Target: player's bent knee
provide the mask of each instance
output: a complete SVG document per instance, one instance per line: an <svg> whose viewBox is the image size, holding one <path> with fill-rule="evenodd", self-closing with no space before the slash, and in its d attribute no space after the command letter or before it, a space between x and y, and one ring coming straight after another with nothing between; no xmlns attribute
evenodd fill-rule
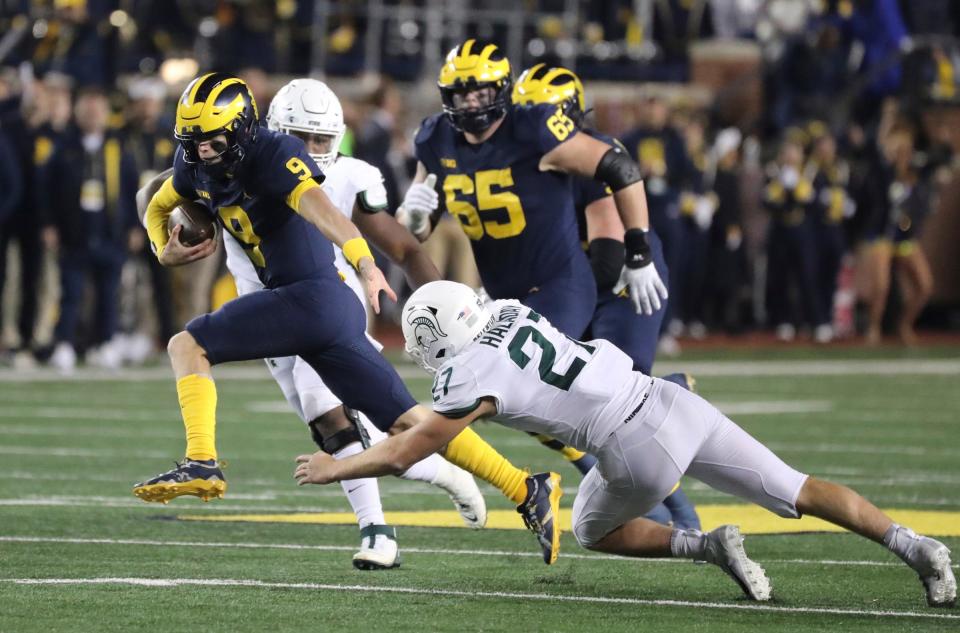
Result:
<svg viewBox="0 0 960 633"><path fill-rule="evenodd" d="M202 355L205 353L196 340L188 331L184 330L174 335L168 342L167 349L168 355L172 358L181 358L196 355Z"/></svg>
<svg viewBox="0 0 960 633"><path fill-rule="evenodd" d="M572 529L574 535L579 545L584 548L590 550L597 550L599 545L609 534L600 534L598 530L591 530L586 523L575 519Z"/></svg>
<svg viewBox="0 0 960 633"><path fill-rule="evenodd" d="M329 437L342 430L351 428L351 423L346 415L342 406L337 407L313 418L309 423L312 429L316 429L323 437Z"/></svg>

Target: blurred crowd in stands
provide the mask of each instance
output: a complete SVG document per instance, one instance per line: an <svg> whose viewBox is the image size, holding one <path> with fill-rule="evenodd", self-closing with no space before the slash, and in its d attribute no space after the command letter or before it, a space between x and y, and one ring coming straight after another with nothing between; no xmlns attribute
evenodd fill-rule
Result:
<svg viewBox="0 0 960 633"><path fill-rule="evenodd" d="M291 77L322 75L341 96L350 130L341 150L382 168L394 209L413 175L412 135L422 117L439 110L439 94L431 90L443 51L469 35L503 42L516 74L535 61L566 65L580 74L596 111L590 125L620 138L643 170L652 220L664 243L670 269L671 307L661 342L663 353L679 352L682 339L768 330L784 341L859 338L876 345L885 334L914 344L916 323L934 290L933 270L920 242L925 222L953 178L958 106L960 3L943 0L667 0L477 2L428 0L365 2L214 0L154 2L134 0L0 0L0 282L2 290L2 361L22 368L46 361L65 371L82 362L112 368L149 359L186 320L231 297L231 282L224 274L221 254L178 269L163 269L145 246L134 203L135 190L173 160L172 115L178 93L192 76L213 69L237 73L249 83L264 115L272 94ZM744 42L757 57L755 70L708 96L688 88L697 74L698 46ZM478 285L469 246L456 220L446 216L425 246L446 276ZM757 80L759 108L749 108L751 81ZM394 287L403 286L402 274L392 274Z"/></svg>

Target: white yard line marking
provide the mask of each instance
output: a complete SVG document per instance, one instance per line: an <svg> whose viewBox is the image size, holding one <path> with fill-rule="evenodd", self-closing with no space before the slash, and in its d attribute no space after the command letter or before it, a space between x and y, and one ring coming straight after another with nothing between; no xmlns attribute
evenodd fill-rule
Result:
<svg viewBox="0 0 960 633"><path fill-rule="evenodd" d="M23 543L45 543L105 545L129 545L159 547L192 547L332 551L356 551L354 546L284 543L227 542L169 541L140 539L82 538L19 536L0 536L0 542ZM539 552L478 549L418 548L420 547L402 547L404 553L468 556L515 557L543 558ZM832 566L903 567L902 563L889 561L811 559L763 559L762 564L798 564ZM563 558L616 561L639 564L647 563L670 564L690 564L686 559L664 558L654 558L642 559L600 554L563 553ZM952 565L959 569L960 565Z"/></svg>
<svg viewBox="0 0 960 633"><path fill-rule="evenodd" d="M757 604L746 604L669 600L661 600L561 594L471 591L410 587L271 582L246 579L124 578L0 578L0 582L28 585L127 585L151 587L174 587L187 586L317 590L441 596L470 599L483 598L529 600L600 604L616 604L658 607L689 607L728 610L805 614L818 614L949 620L960 620L960 615L924 612L813 607L786 607Z"/></svg>

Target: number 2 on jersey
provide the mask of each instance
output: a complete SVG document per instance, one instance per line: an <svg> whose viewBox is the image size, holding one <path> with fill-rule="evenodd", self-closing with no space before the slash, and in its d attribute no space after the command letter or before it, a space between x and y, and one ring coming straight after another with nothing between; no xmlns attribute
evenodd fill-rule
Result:
<svg viewBox="0 0 960 633"><path fill-rule="evenodd" d="M508 345L508 349L511 360L523 370L532 359L522 349L529 339L542 349L538 370L541 381L562 390L567 391L588 362L584 358L576 357L570 364L565 374L559 374L554 371L556 356L556 348L539 330L532 326L526 325L520 327ZM577 341L572 341L592 354L596 348ZM537 320L532 318L536 313L531 312L531 320Z"/></svg>
<svg viewBox="0 0 960 633"><path fill-rule="evenodd" d="M495 170L478 171L473 178L466 174L451 174L446 176L443 183L443 189L446 195L446 205L449 212L460 219L465 234L473 241L480 240L485 234L494 239L502 239L519 235L527 224L519 196L507 189L514 185L511 168ZM481 212L490 212L505 209L507 216L506 221L481 219ZM477 206L457 197L458 192L464 196L475 195Z"/></svg>

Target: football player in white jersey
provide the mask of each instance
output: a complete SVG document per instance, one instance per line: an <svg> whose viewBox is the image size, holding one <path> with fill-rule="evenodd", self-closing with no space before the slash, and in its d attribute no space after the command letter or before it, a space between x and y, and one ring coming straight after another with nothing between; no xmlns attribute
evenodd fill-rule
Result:
<svg viewBox="0 0 960 633"><path fill-rule="evenodd" d="M930 606L952 606L956 600L956 583L947 546L893 522L887 515L851 489L811 477L792 468L702 398L674 384L632 370L631 358L606 340L580 342L564 336L537 313L515 301L498 301L488 310L472 290L455 282L439 281L423 285L410 298L401 313L407 352L436 377L433 385L434 413L431 419L394 436L358 456L336 462L321 453L299 456L295 476L301 485L396 472L440 447L477 418L490 418L509 427L549 435L598 457L598 464L582 481L572 510L573 531L578 541L588 549L634 557L682 557L714 563L733 578L752 600L769 600L772 587L763 569L746 556L738 527L729 524L708 532L674 529L641 517L669 493L684 473L717 489L754 502L783 517L817 516L886 546L919 574Z"/></svg>
<svg viewBox="0 0 960 633"><path fill-rule="evenodd" d="M416 240L387 213L382 212L388 204L380 170L363 161L339 155L339 147L346 129L341 105L335 94L322 82L311 79L295 79L281 88L270 104L267 119L269 129L299 136L326 177L321 186L325 193L343 214L354 221L364 234L394 262L402 267L413 287L439 278L439 274ZM320 448L336 458L352 455L384 439L387 435L375 427L362 413L346 409L310 366L299 357L266 358L267 366L293 409L308 426L314 440ZM357 518L361 534L361 545L352 562L359 569L385 569L399 566L399 552L394 528L385 524L377 479L372 477L342 482L342 487ZM449 494L467 526L481 528L486 520L485 502L472 476L437 455L430 455L399 474L401 478L434 484ZM227 231L223 231L227 265L241 295L263 290L264 286L239 242ZM361 302L366 306L366 297L356 271L345 259L340 248L334 246L336 267Z"/></svg>

